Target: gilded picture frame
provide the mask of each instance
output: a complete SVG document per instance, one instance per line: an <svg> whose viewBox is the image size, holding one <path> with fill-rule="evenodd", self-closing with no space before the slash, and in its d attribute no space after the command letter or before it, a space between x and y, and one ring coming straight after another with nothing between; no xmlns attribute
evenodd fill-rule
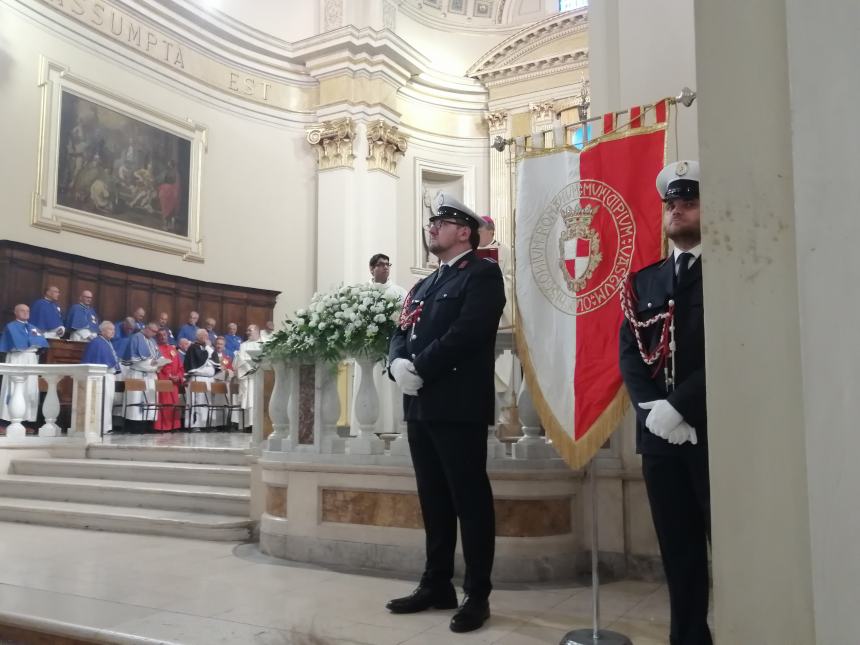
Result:
<svg viewBox="0 0 860 645"><path fill-rule="evenodd" d="M32 201L31 222L33 226L62 234L67 231L180 256L187 261L204 262L200 215L202 164L207 145L207 129L199 123L173 116L113 92L71 72L68 67L43 58L40 65L39 86L42 93L37 181Z"/></svg>

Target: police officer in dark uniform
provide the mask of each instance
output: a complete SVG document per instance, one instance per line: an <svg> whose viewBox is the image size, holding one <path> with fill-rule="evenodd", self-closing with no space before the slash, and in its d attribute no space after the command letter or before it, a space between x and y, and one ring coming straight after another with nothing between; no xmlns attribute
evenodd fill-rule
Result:
<svg viewBox="0 0 860 645"><path fill-rule="evenodd" d="M671 613L670 645L711 645L712 639L707 622L709 591L707 546L710 539L710 515L705 384L705 360L699 196L699 164L695 161L679 161L667 165L657 177L657 189L665 204L663 220L664 233L675 244L672 255L630 276L622 300L626 319L620 334L620 369L637 413L637 449L642 455L642 468L669 589Z"/></svg>
<svg viewBox="0 0 860 645"><path fill-rule="evenodd" d="M411 595L389 601L386 607L394 613L412 613L431 608L457 608L457 597L452 582L458 518L466 567L463 602L449 624L452 631L465 632L480 628L489 616L490 576L494 557L495 527L492 492L486 469L488 426L494 422L494 346L498 326L505 302L503 277L495 260L479 258L475 251L478 245L480 220L472 210L443 193L437 199L438 208L429 225L429 250L440 259L440 268L415 286L406 299L398 328L389 345L390 373L404 393L404 410L426 535L426 564L419 586Z"/></svg>

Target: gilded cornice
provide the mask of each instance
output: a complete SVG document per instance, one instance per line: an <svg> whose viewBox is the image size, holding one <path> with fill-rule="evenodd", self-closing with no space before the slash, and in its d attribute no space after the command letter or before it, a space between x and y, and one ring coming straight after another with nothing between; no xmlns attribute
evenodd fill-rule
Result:
<svg viewBox="0 0 860 645"><path fill-rule="evenodd" d="M383 120L378 120L367 125L367 137L368 149L367 160L368 170L382 170L396 176L396 171L398 162L407 149L407 138L399 132L397 126L392 125Z"/></svg>
<svg viewBox="0 0 860 645"><path fill-rule="evenodd" d="M308 128L306 138L308 142L318 152L318 166L320 170L336 168L352 168L355 157L353 150L353 146L355 138L355 125L351 118L344 118L339 120L324 122Z"/></svg>

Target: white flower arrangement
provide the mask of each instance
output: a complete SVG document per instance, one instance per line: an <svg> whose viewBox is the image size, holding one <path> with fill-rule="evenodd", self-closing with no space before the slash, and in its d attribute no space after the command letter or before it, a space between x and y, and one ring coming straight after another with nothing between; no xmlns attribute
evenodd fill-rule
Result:
<svg viewBox="0 0 860 645"><path fill-rule="evenodd" d="M379 361L386 357L389 339L395 330L402 303L398 296L372 284L362 284L341 287L330 293L315 293L308 307L296 311L295 317L286 321L283 328L275 333L270 341L264 345L264 354L273 357L308 362L322 361L335 362L347 356L365 356Z"/></svg>

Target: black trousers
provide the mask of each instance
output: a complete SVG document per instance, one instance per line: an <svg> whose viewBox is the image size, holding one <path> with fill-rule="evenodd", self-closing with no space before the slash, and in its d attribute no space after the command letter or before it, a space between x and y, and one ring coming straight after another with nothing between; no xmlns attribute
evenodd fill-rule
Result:
<svg viewBox="0 0 860 645"><path fill-rule="evenodd" d="M706 450L697 450L674 455L642 455L643 472L669 590L671 614L670 645L712 645L712 638L707 623L709 593L708 546L710 539L710 510L708 460Z"/></svg>
<svg viewBox="0 0 860 645"><path fill-rule="evenodd" d="M449 584L454 572L454 559L457 536L457 522L459 518L463 553L466 567L463 587L466 594L478 599L487 598L492 588L490 580L495 544L495 522L492 491L486 469L487 447L487 425L465 424L410 422L407 424L409 445L416 476L417 486L426 535L426 565L420 584L435 587Z"/></svg>

